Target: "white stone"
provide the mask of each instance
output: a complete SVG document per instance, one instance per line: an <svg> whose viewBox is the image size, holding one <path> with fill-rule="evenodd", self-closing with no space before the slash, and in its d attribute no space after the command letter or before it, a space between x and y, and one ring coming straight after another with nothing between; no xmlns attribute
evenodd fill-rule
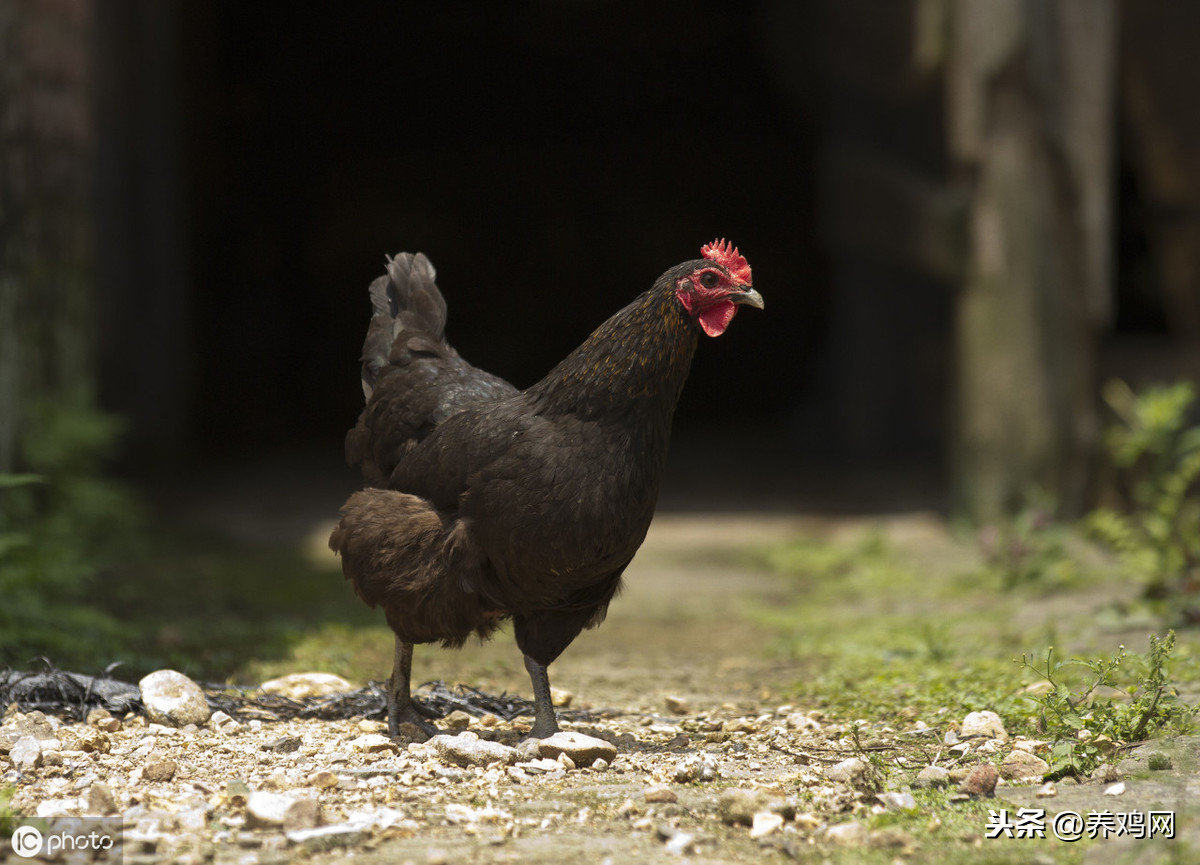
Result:
<svg viewBox="0 0 1200 865"><path fill-rule="evenodd" d="M34 770L42 764L42 749L40 743L32 736L26 735L19 738L10 748L9 757L13 765L18 771L27 772Z"/></svg>
<svg viewBox="0 0 1200 865"><path fill-rule="evenodd" d="M298 801L296 797L291 795L266 791L255 791L250 794L247 800L246 808L248 828L272 826L282 826L288 810Z"/></svg>
<svg viewBox="0 0 1200 865"><path fill-rule="evenodd" d="M77 814L82 811L85 806L81 798L69 798L67 799L47 799L38 803L35 810L35 816L39 818L51 818Z"/></svg>
<svg viewBox="0 0 1200 865"><path fill-rule="evenodd" d="M1016 782L1026 782L1041 781L1044 775L1049 772L1049 764L1029 751L1023 750L1014 750L1006 756L999 767L1000 774L1003 778Z"/></svg>
<svg viewBox="0 0 1200 865"><path fill-rule="evenodd" d="M344 822L336 824L307 829L290 831L286 833L287 840L310 851L315 852L335 847L352 847L364 839L371 828L370 824L354 822Z"/></svg>
<svg viewBox="0 0 1200 865"><path fill-rule="evenodd" d="M680 760L674 767L674 780L680 783L688 783L694 781L714 781L720 774L720 769L714 757L706 751L698 754L692 754Z"/></svg>
<svg viewBox="0 0 1200 865"><path fill-rule="evenodd" d="M546 758L539 758L536 760L516 763L516 767L531 774L542 774L558 770L562 767L557 761Z"/></svg>
<svg viewBox="0 0 1200 865"><path fill-rule="evenodd" d="M361 753L375 753L382 752L399 753L401 747L385 735L374 733L362 735L349 742L349 746L354 750Z"/></svg>
<svg viewBox="0 0 1200 865"><path fill-rule="evenodd" d="M155 723L177 727L193 724L202 725L210 719L211 712L201 688L188 677L174 670L159 670L148 675L139 682L142 700L150 720Z"/></svg>
<svg viewBox="0 0 1200 865"><path fill-rule="evenodd" d="M208 824L208 809L204 807L193 807L180 812L176 815L176 820L181 831L192 832L198 833L205 830Z"/></svg>
<svg viewBox="0 0 1200 865"><path fill-rule="evenodd" d="M426 744L431 746L441 759L461 767L478 766L487 766L494 763L511 764L517 760L517 749L495 742L479 739L478 735L470 731L465 731L455 736L442 734L433 737Z"/></svg>
<svg viewBox="0 0 1200 865"><path fill-rule="evenodd" d="M789 729L803 732L810 731L819 731L820 727L819 723L805 713L794 712L786 715L786 723Z"/></svg>
<svg viewBox="0 0 1200 865"><path fill-rule="evenodd" d="M678 695L667 695L664 700L667 709L674 714L685 715L690 712L690 704L686 698Z"/></svg>
<svg viewBox="0 0 1200 865"><path fill-rule="evenodd" d="M561 731L551 736L538 741L538 752L541 757L555 759L564 752L576 766L589 766L600 758L611 762L616 757L617 751L615 746L605 740L571 731Z"/></svg>
<svg viewBox="0 0 1200 865"><path fill-rule="evenodd" d="M825 770L825 774L828 779L851 786L857 786L866 779L870 771L869 764L861 758L853 757L837 763Z"/></svg>
<svg viewBox="0 0 1200 865"><path fill-rule="evenodd" d="M950 774L948 770L942 767L936 766L925 766L918 774L913 785L920 788L932 788L949 786Z"/></svg>
<svg viewBox="0 0 1200 865"><path fill-rule="evenodd" d="M509 812L496 808L489 804L481 808L477 808L467 805L455 803L450 803L445 806L445 818L453 825L487 823L501 823L513 821L513 815Z"/></svg>
<svg viewBox="0 0 1200 865"><path fill-rule="evenodd" d="M999 715L993 711L986 710L969 713L961 723L960 738L969 738L982 737L999 739L1007 742L1008 734Z"/></svg>
<svg viewBox="0 0 1200 865"><path fill-rule="evenodd" d="M343 678L333 674L317 672L291 674L262 683L260 687L264 692L284 696L290 699L300 701L315 697L323 697L355 690L352 684Z"/></svg>
<svg viewBox="0 0 1200 865"><path fill-rule="evenodd" d="M695 842L695 835L683 832L675 832L665 843L664 848L667 853L673 855L685 855Z"/></svg>
<svg viewBox="0 0 1200 865"><path fill-rule="evenodd" d="M753 815L752 826L750 832L750 837L756 839L764 837L773 833L782 827L784 820L781 814L763 811Z"/></svg>
<svg viewBox="0 0 1200 865"><path fill-rule="evenodd" d="M917 804L911 793L903 792L888 791L883 793L878 794L876 798L889 810L895 810L912 812L916 810Z"/></svg>
<svg viewBox="0 0 1200 865"><path fill-rule="evenodd" d="M1014 750L1021 750L1036 753L1049 752L1050 746L1048 742L1040 740L1022 739L1018 739L1013 742L1012 746Z"/></svg>

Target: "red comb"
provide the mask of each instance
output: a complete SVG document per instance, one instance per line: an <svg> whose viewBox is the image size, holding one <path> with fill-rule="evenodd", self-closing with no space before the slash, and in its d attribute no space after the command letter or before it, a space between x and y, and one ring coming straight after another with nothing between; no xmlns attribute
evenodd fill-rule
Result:
<svg viewBox="0 0 1200 865"><path fill-rule="evenodd" d="M730 242L724 239L719 239L705 245L701 249L702 255L726 268L736 281L751 284L751 269L747 261Z"/></svg>

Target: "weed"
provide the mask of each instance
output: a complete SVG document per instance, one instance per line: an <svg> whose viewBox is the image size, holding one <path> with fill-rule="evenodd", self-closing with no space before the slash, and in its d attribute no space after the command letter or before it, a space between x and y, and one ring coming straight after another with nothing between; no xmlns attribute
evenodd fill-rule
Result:
<svg viewBox="0 0 1200 865"><path fill-rule="evenodd" d="M1149 638L1150 652L1145 656L1128 653L1123 646L1109 658L1055 660L1053 646L1047 650L1044 662L1023 654L1018 662L1022 669L1031 670L1052 687L1045 694L1028 696L1038 707L1038 730L1054 739L1048 777L1089 774L1122 743L1138 742L1167 727L1185 733L1192 725L1197 709L1181 702L1166 670L1175 644L1175 633L1171 630L1164 639L1152 634Z"/></svg>
<svg viewBox="0 0 1200 865"><path fill-rule="evenodd" d="M16 786L10 786L0 787L0 837L9 837L17 827L17 820L22 816L11 807L11 801L16 791Z"/></svg>
<svg viewBox="0 0 1200 865"><path fill-rule="evenodd" d="M1092 513L1085 523L1092 533L1117 553L1125 570L1145 583L1148 598L1179 597L1200 581L1200 497L1196 489L1200 474L1200 426L1188 426L1188 417L1196 396L1191 382L1155 387L1137 395L1123 382L1114 379L1105 386L1103 394L1119 420L1107 431L1106 441L1126 503L1122 509L1103 507ZM1194 607L1182 611L1186 620L1200 615Z"/></svg>
<svg viewBox="0 0 1200 865"><path fill-rule="evenodd" d="M118 484L102 476L101 469L119 434L120 422L80 399L31 406L27 412L29 425L21 439L21 464L26 473L0 475L0 597L0 663L26 664L32 656L46 655L65 665L88 660L118 642L120 630L115 619L86 602L85 594L133 544L139 510L131 495Z"/></svg>
<svg viewBox="0 0 1200 865"><path fill-rule="evenodd" d="M1068 528L1053 519L1053 504L1045 503L1025 508L1004 523L982 527L978 535L979 546L988 570L998 576L1001 586L1006 590L1028 586L1037 586L1044 589L1068 588L1078 581L1080 570L1079 563L1067 550Z"/></svg>

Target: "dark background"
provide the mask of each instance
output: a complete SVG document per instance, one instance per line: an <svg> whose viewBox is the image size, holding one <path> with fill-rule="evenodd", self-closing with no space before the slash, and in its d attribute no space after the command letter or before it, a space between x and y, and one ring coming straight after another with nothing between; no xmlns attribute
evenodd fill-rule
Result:
<svg viewBox="0 0 1200 865"><path fill-rule="evenodd" d="M910 4L858 2L700 2L677 6L607 0L489 4L163 2L97 4L99 346L103 403L130 418L129 466L156 473L209 460L303 449L335 453L361 405L356 359L369 312L366 288L390 253L421 250L433 259L450 308L449 339L468 359L525 387L669 266L697 255L701 243L728 236L750 260L767 309L744 311L725 336L701 347L677 417L678 435L736 442L748 454L827 465L917 465L934 478L942 472L947 438L955 274L909 242L907 224L854 168L865 151L932 188L949 187L940 77L913 72ZM1146 242L1138 179L1119 148L1115 315L1103 337L1104 373L1155 368L1172 341Z"/></svg>

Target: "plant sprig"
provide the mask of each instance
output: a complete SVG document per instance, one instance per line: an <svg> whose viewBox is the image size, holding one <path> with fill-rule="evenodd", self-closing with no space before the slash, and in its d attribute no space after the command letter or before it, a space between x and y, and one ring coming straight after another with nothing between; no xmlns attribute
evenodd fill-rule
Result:
<svg viewBox="0 0 1200 865"><path fill-rule="evenodd" d="M1022 670L1030 670L1052 687L1044 693L1027 696L1038 706L1038 729L1054 739L1048 777L1055 778L1067 775L1087 775L1119 745L1143 741L1147 736L1169 727L1184 733L1192 727L1198 708L1183 703L1167 673L1175 643L1175 631L1169 631L1165 638L1150 634L1147 655L1130 654L1123 645L1108 658L1054 660L1054 647L1048 647L1044 660L1023 653L1018 662Z"/></svg>

